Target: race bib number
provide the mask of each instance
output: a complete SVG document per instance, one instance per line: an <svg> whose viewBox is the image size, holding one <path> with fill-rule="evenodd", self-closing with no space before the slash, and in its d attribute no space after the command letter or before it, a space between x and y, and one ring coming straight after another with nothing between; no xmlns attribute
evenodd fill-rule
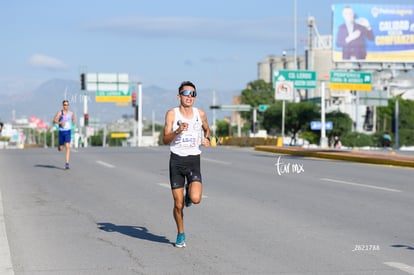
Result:
<svg viewBox="0 0 414 275"><path fill-rule="evenodd" d="M197 145L197 137L189 133L187 134L183 134L180 140L180 147L196 147Z"/></svg>

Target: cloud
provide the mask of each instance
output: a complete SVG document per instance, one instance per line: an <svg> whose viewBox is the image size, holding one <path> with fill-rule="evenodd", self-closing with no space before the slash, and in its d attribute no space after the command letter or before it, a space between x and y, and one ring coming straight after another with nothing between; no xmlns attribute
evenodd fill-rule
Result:
<svg viewBox="0 0 414 275"><path fill-rule="evenodd" d="M50 70L64 70L68 67L65 63L60 60L56 58L40 54L35 54L30 57L30 58L29 62L31 66Z"/></svg>
<svg viewBox="0 0 414 275"><path fill-rule="evenodd" d="M98 31L135 36L155 38L164 38L168 37L175 38L192 38L231 42L251 42L276 41L285 37L289 37L291 30L290 28L281 28L280 26L286 25L286 18L272 18L237 20L210 18L174 17L128 17L124 18L114 18L107 20L88 24L86 28L91 31Z"/></svg>

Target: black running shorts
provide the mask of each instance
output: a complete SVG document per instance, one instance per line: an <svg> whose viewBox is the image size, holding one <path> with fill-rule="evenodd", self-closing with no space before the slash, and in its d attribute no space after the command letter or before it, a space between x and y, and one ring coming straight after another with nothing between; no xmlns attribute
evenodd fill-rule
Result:
<svg viewBox="0 0 414 275"><path fill-rule="evenodd" d="M201 174L200 161L200 155L188 156L184 156L184 157L171 153L170 158L169 166L170 182L172 189L183 188L185 184L186 179L188 184L195 181L202 182Z"/></svg>

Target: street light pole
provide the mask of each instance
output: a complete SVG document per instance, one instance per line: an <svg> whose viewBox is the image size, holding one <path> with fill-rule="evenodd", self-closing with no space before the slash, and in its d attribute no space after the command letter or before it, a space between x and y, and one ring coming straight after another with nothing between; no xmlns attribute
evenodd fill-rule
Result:
<svg viewBox="0 0 414 275"><path fill-rule="evenodd" d="M216 121L216 109L213 109L213 137L216 137L216 126L217 128ZM214 107L216 104L216 94L214 89L213 91L213 99L212 101Z"/></svg>
<svg viewBox="0 0 414 275"><path fill-rule="evenodd" d="M328 142L326 136L325 116L325 83L323 80L321 83L321 131L320 146L321 148L325 148L328 147Z"/></svg>
<svg viewBox="0 0 414 275"><path fill-rule="evenodd" d="M294 67L293 67L295 71L297 68L297 3L296 5L297 0L294 0L294 34Z"/></svg>
<svg viewBox="0 0 414 275"><path fill-rule="evenodd" d="M142 101L142 83L140 82L138 82L138 147L141 147L142 145L142 132L143 128L142 109L143 104Z"/></svg>
<svg viewBox="0 0 414 275"><path fill-rule="evenodd" d="M397 95L395 103L395 142L394 147L397 151L399 148L399 98Z"/></svg>
<svg viewBox="0 0 414 275"><path fill-rule="evenodd" d="M285 134L285 113L286 105L286 101L287 100L283 99L282 104L282 130L281 128L282 133L282 137L284 140ZM286 55L284 52L283 57L283 69L286 69L287 66L286 61Z"/></svg>

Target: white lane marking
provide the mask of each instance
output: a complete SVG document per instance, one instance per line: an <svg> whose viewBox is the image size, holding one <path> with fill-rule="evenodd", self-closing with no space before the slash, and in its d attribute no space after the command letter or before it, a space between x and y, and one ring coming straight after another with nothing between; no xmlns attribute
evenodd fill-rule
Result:
<svg viewBox="0 0 414 275"><path fill-rule="evenodd" d="M111 168L115 168L115 166L111 164L107 163L103 161L99 161L99 160L95 162L106 167Z"/></svg>
<svg viewBox="0 0 414 275"><path fill-rule="evenodd" d="M212 159L206 158L202 158L203 161L211 162L225 165L232 165L230 164L232 163L223 161Z"/></svg>
<svg viewBox="0 0 414 275"><path fill-rule="evenodd" d="M1 254L0 261L0 274L9 275L13 275L14 271L13 266L11 262L11 258L10 249L5 226L5 221L3 207L3 205L2 194L0 190L0 256Z"/></svg>
<svg viewBox="0 0 414 275"><path fill-rule="evenodd" d="M171 185L166 183L156 183L160 186L166 188L171 189ZM206 195L202 195L202 198L208 198L208 196Z"/></svg>
<svg viewBox="0 0 414 275"><path fill-rule="evenodd" d="M339 180L326 178L321 178L321 180L326 181L345 184L355 186L361 187L374 189L391 192L402 192L401 190L389 188L377 186L364 184Z"/></svg>
<svg viewBox="0 0 414 275"><path fill-rule="evenodd" d="M171 185L166 183L157 183L159 186L170 189L171 187Z"/></svg>
<svg viewBox="0 0 414 275"><path fill-rule="evenodd" d="M410 274L414 274L414 267L403 263L395 262L384 262L384 264L394 268L396 268L402 271L406 272Z"/></svg>

